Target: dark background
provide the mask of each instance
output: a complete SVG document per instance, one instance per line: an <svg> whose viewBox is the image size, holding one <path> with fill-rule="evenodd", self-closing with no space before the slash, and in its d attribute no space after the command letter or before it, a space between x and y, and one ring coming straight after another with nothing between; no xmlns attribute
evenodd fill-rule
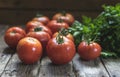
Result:
<svg viewBox="0 0 120 77"><path fill-rule="evenodd" d="M38 11L42 14L46 15L47 16L51 19L51 18L55 13L65 10L65 11L70 13L74 15L75 19L80 21L81 20L81 16L84 15L89 16L93 18L95 17L103 11L101 10L103 10L101 6L104 4L109 5L115 5L116 3L120 3L120 0L0 0L0 24L7 24L11 25L10 24L14 25L21 24L26 24L26 22L30 20L35 16Z"/></svg>

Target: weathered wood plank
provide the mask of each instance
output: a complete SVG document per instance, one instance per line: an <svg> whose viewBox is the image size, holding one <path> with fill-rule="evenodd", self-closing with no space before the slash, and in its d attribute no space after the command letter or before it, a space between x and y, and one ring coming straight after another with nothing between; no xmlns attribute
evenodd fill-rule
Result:
<svg viewBox="0 0 120 77"><path fill-rule="evenodd" d="M27 8L33 8L48 9L72 9L70 10L75 9L80 10L78 9L87 10L92 10L101 9L101 5L106 4L114 4L120 1L118 0L91 0L93 1L89 0L56 0L58 1L54 0L46 0L48 1L44 0L29 0L29 4L27 0L9 0L11 1L7 0L0 0L0 7L5 8L19 8L17 9L22 8L22 9Z"/></svg>
<svg viewBox="0 0 120 77"><path fill-rule="evenodd" d="M120 0L91 0L93 1L89 0L61 0L63 1L59 0L46 0L48 1L44 0L29 0L29 4L27 0L0 0L0 16L1 20L0 18L1 23L6 24L24 24L28 21L34 16L36 12L40 11L42 14L46 15L51 18L56 12L59 12L64 10L67 11L71 12L75 17L75 19L79 20L81 19L81 15L83 15L83 14L91 17L95 17L104 9L101 7L103 4L110 5L115 5L115 4L120 2Z"/></svg>
<svg viewBox="0 0 120 77"><path fill-rule="evenodd" d="M38 75L39 70L40 66L40 63L38 62L34 64L30 65L23 64L19 59L17 55L18 54L14 54L12 58L10 60L2 75L1 77L37 77Z"/></svg>
<svg viewBox="0 0 120 77"><path fill-rule="evenodd" d="M81 60L78 54L77 53L73 60L74 71L75 71L77 77L109 77L108 73L107 72L101 62L100 59L97 59L93 61L94 60L90 61L87 61Z"/></svg>
<svg viewBox="0 0 120 77"><path fill-rule="evenodd" d="M48 16L51 20L52 18L52 16L57 13L61 11L49 11L45 10L47 11L35 10L25 10L27 11L23 10L25 11L21 10L0 10L0 17L1 19L0 20L2 24L11 24L15 25L16 24L21 24L19 25L24 24L25 24L29 21L34 17L35 17L35 16L38 11L42 14ZM94 18L101 12L99 11L90 11L92 12L84 11L86 12L80 11L74 11L74 12L66 10L66 12L68 12L72 14L75 18L75 19L80 21L82 16L83 15L84 15Z"/></svg>
<svg viewBox="0 0 120 77"><path fill-rule="evenodd" d="M9 27L8 26L2 25L0 27L0 77L5 68L7 64L11 57L11 54L8 54L8 52L6 52L8 46L5 44L3 36L4 36L4 34L5 30ZM11 49L7 50L11 52L12 50Z"/></svg>
<svg viewBox="0 0 120 77"><path fill-rule="evenodd" d="M120 77L120 58L116 58L118 59L102 59L103 63L104 64L106 68L109 73L110 76L113 77Z"/></svg>
<svg viewBox="0 0 120 77"><path fill-rule="evenodd" d="M73 70L72 63L71 61L70 63L63 65L58 65L52 64L52 63L48 57L44 57L41 62L41 69L40 67L39 77L75 77Z"/></svg>

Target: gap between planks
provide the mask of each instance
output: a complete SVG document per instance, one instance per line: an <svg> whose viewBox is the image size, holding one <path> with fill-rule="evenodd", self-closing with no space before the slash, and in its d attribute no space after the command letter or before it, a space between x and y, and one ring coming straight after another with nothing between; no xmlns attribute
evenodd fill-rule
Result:
<svg viewBox="0 0 120 77"><path fill-rule="evenodd" d="M103 61L101 57L100 59L103 65L109 76L110 77L112 77L110 73L105 65L104 61Z"/></svg>
<svg viewBox="0 0 120 77"><path fill-rule="evenodd" d="M119 70L120 66L120 58L105 58L107 59L101 58L102 61L104 65L110 76L111 77L120 77L120 68Z"/></svg>
<svg viewBox="0 0 120 77"><path fill-rule="evenodd" d="M96 60L87 61L80 59L79 55L77 53L73 60L74 72L75 70L76 77L109 77L108 73L107 72L104 67L99 58L95 59Z"/></svg>

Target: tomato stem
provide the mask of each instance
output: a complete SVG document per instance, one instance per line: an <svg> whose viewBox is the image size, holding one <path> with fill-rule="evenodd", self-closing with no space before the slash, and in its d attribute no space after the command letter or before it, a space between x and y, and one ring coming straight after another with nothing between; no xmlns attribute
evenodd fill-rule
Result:
<svg viewBox="0 0 120 77"><path fill-rule="evenodd" d="M43 28L41 27L36 27L34 30L35 32L40 31L42 31Z"/></svg>
<svg viewBox="0 0 120 77"><path fill-rule="evenodd" d="M63 21L63 19L59 18L57 20L58 23L62 23Z"/></svg>
<svg viewBox="0 0 120 77"><path fill-rule="evenodd" d="M16 33L16 31L12 31L11 33Z"/></svg>
<svg viewBox="0 0 120 77"><path fill-rule="evenodd" d="M64 17L66 15L66 11L62 11L61 13Z"/></svg>
<svg viewBox="0 0 120 77"><path fill-rule="evenodd" d="M61 32L59 30L59 32L56 38L58 44L60 44L64 43L63 36Z"/></svg>
<svg viewBox="0 0 120 77"><path fill-rule="evenodd" d="M63 36L69 35L67 34L69 33L67 29L63 28L60 30L60 31Z"/></svg>

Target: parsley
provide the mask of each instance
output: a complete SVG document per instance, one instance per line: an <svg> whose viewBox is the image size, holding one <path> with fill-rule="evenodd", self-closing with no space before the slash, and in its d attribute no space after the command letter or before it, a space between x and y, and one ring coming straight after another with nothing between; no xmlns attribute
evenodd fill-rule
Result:
<svg viewBox="0 0 120 77"><path fill-rule="evenodd" d="M72 27L69 28L69 33L70 31L71 35L72 33L75 39L75 43L77 47L78 46L80 42L84 39L85 40L91 41L95 41L99 43L102 47L103 50L101 55L105 57L116 56L120 56L120 4L116 4L115 6L109 6L103 5L102 7L104 8L103 12L98 15L95 19L90 19L92 18L84 16L81 18L83 18L82 22L76 21L73 23Z"/></svg>

